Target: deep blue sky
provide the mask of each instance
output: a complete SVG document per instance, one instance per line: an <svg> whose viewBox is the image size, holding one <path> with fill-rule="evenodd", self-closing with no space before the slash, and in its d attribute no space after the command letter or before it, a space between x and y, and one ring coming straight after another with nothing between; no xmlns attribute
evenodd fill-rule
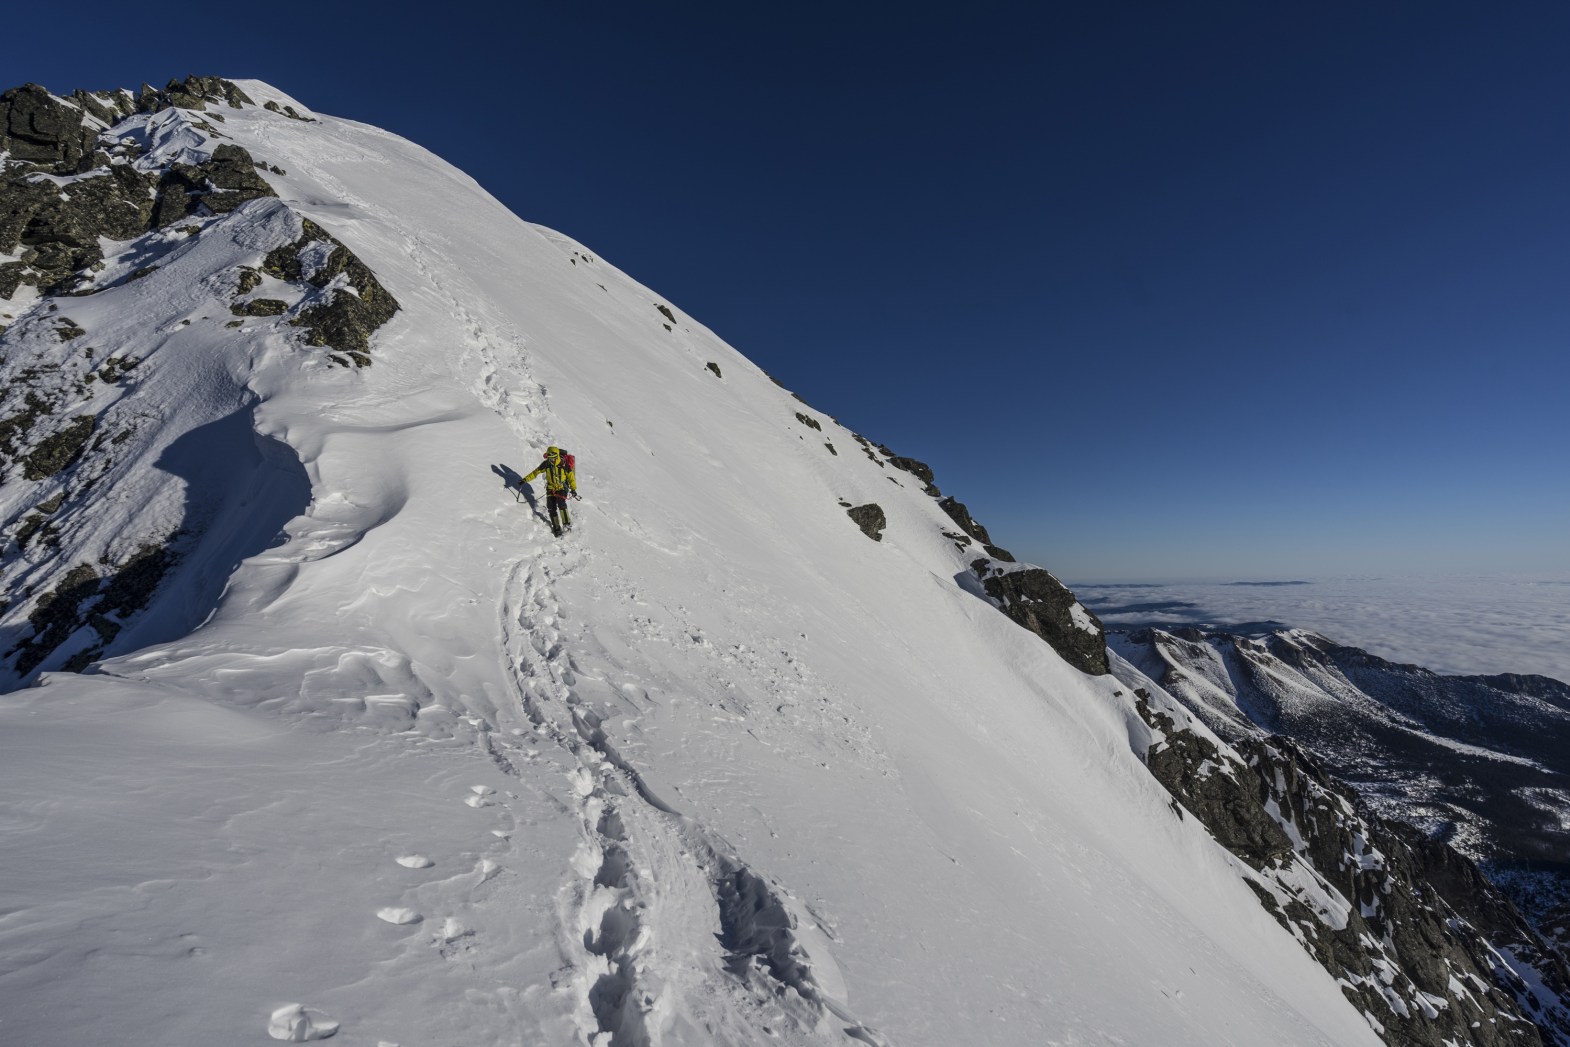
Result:
<svg viewBox="0 0 1570 1047"><path fill-rule="evenodd" d="M204 5L179 14L118 4L33 5L4 14L6 85L35 80L57 91L157 82L190 72L265 79L319 111L373 123L414 139L464 169L522 216L568 232L708 325L813 404L901 453L926 460L1004 545L1071 580L1570 571L1570 3L1241 3L919 4L528 3L499 5Z"/></svg>

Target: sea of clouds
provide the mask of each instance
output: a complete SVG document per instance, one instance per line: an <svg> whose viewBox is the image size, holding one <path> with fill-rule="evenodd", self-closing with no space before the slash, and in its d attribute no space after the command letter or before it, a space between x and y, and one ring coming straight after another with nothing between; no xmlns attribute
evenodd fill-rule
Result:
<svg viewBox="0 0 1570 1047"><path fill-rule="evenodd" d="M1535 578L1343 578L1184 583L1072 585L1077 595L1112 629L1161 623L1222 627L1264 622L1315 631L1338 643L1362 648L1388 660L1415 664L1446 674L1536 673L1570 683L1570 575Z"/></svg>

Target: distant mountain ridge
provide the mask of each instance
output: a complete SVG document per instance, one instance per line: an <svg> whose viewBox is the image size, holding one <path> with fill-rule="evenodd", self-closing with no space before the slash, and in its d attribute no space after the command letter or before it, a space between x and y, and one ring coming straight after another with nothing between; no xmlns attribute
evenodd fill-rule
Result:
<svg viewBox="0 0 1570 1047"><path fill-rule="evenodd" d="M1570 686L1547 677L1522 675L1444 676L1413 665L1393 663L1310 632L1288 629L1251 633L1180 628L1113 632L1111 645L1177 697L1222 736L1239 739L1266 733L1287 735L1311 751L1384 811L1454 844L1479 861L1539 861L1570 875L1570 855L1565 854L1565 829L1570 816Z"/></svg>
<svg viewBox="0 0 1570 1047"><path fill-rule="evenodd" d="M1207 630L1190 627L1111 630L1109 645L1177 698L1221 736L1239 743L1278 734L1293 739L1337 778L1353 786L1382 817L1412 824L1433 841L1447 843L1488 869L1565 959L1570 957L1562 930L1570 899L1570 685L1542 676L1510 674L1483 676L1440 675L1414 665L1395 663L1301 629Z"/></svg>

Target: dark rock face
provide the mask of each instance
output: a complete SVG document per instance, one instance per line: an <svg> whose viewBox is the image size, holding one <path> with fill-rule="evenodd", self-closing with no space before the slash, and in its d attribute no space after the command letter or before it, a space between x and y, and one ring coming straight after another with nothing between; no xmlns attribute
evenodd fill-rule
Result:
<svg viewBox="0 0 1570 1047"><path fill-rule="evenodd" d="M972 566L988 594L1009 618L1048 642L1074 667L1096 676L1110 672L1103 628L1099 620L1079 603L1074 594L1048 572L1039 568L1011 570L998 568L979 558Z"/></svg>
<svg viewBox="0 0 1570 1047"><path fill-rule="evenodd" d="M1405 827L1384 822L1351 790L1334 782L1314 761L1284 738L1248 739L1232 754L1151 706L1148 693L1136 692L1139 715L1162 737L1145 756L1154 777L1225 846L1258 873L1250 884L1265 906L1342 985L1343 991L1390 1044L1440 1047L1444 1044L1564 1044L1570 1029L1558 1000L1546 1000L1498 958L1497 945L1523 949L1536 938L1513 907L1465 858L1441 844L1424 842ZM1538 969L1552 992L1564 992L1562 968ZM1301 887L1306 872L1327 889L1309 894Z"/></svg>
<svg viewBox="0 0 1570 1047"><path fill-rule="evenodd" d="M256 165L247 151L231 143L217 146L210 159L198 165L175 164L164 174L158 184L157 197L151 221L151 228L163 228L206 210L214 215L227 213L249 200L277 196L270 185L257 174Z"/></svg>
<svg viewBox="0 0 1570 1047"><path fill-rule="evenodd" d="M1549 910L1539 922L1539 930L1544 940L1556 954L1560 962L1570 964L1570 905L1560 905Z"/></svg>
<svg viewBox="0 0 1570 1047"><path fill-rule="evenodd" d="M34 630L33 636L12 648L6 655L15 655L17 670L24 675L32 672L49 654L85 624L93 629L97 639L63 666L64 671L79 672L99 656L123 627L124 621L145 606L175 559L165 547L149 544L143 546L106 578L101 578L90 564L81 564L71 570L60 585L41 600L28 619Z"/></svg>
<svg viewBox="0 0 1570 1047"><path fill-rule="evenodd" d="M994 559L1009 563L1016 562L1014 557L1006 550L993 545L985 528L972 518L966 506L951 496L940 500L939 505L960 528L963 533L976 540L987 552Z"/></svg>
<svg viewBox="0 0 1570 1047"><path fill-rule="evenodd" d="M9 152L11 160L60 174L84 173L94 166L97 132L83 127L82 112L55 100L45 88L31 83L0 93L0 149Z"/></svg>
<svg viewBox="0 0 1570 1047"><path fill-rule="evenodd" d="M73 419L62 428L36 443L22 459L24 478L33 481L45 479L68 467L80 456L95 428L95 419L88 416Z"/></svg>
<svg viewBox="0 0 1570 1047"><path fill-rule="evenodd" d="M882 532L887 526L886 514L876 502L847 509L847 514L867 536L875 541L881 541Z"/></svg>
<svg viewBox="0 0 1570 1047"><path fill-rule="evenodd" d="M897 455L886 446L879 444L879 448L894 467L911 474L922 482L924 493L934 497L941 497L942 493L935 484L934 472L927 464L914 459Z"/></svg>
<svg viewBox="0 0 1570 1047"><path fill-rule="evenodd" d="M201 110L211 101L237 106L250 101L231 83L215 78L193 78L171 84L161 92L146 87L135 103L126 92L76 93L64 102L37 85L29 84L0 94L0 149L9 153L0 176L0 251L11 253L22 247L21 260L0 265L0 298L11 299L23 283L37 286L42 294L72 293L104 259L99 238L124 241L200 213L224 214L248 200L277 195L257 173L250 154L234 144L219 145L210 159L198 165L176 164L158 175L133 168L134 148L100 135L129 114L155 112L173 106ZM74 178L63 186L33 178L39 174Z"/></svg>

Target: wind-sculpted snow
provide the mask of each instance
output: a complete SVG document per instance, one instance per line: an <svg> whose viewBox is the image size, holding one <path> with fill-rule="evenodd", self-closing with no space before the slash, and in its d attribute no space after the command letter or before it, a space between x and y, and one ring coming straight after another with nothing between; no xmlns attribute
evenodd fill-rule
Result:
<svg viewBox="0 0 1570 1047"><path fill-rule="evenodd" d="M1159 1043L1376 1044L1380 1039L1326 973L1260 905L1229 857L1194 819L1180 819L1141 759L1156 736L1122 683L1086 673L999 611L971 570L976 540L920 473L803 405L689 316L566 237L522 222L443 162L389 133L317 114L266 85L244 80L213 125L261 164L275 195L146 235L147 261L105 254L112 290L27 313L5 354L70 346L51 361L60 417L92 417L93 436L50 478L0 487L13 517L26 500L65 496L34 531L13 590L36 603L50 579L125 561L122 536L164 535L178 552L147 610L73 674L55 671L96 642L80 630L39 662L37 684L0 698L0 998L6 1036L27 1044L304 1042L643 1045ZM289 324L337 249L309 235L307 220L352 254L402 308L374 336L371 368L339 367ZM518 482L549 443L577 454L575 531L558 543ZM68 384L86 345L120 385ZM243 421L257 438L237 479L224 475ZM881 541L869 541L845 508L880 506ZM299 245L300 279L267 271L272 252Z"/></svg>

